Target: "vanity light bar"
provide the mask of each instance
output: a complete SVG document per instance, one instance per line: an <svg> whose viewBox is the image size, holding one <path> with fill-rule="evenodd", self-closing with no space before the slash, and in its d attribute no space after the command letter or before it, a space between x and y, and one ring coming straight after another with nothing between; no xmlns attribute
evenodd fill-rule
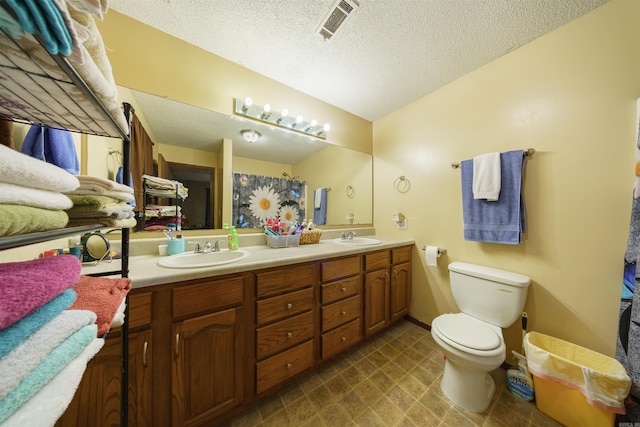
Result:
<svg viewBox="0 0 640 427"><path fill-rule="evenodd" d="M287 109L283 109L281 112L272 110L268 103L263 107L255 104L248 96L245 100L234 98L234 114L276 126L305 134L317 138L325 139L330 128L330 124L319 125L315 119L305 121L303 116L290 114Z"/></svg>

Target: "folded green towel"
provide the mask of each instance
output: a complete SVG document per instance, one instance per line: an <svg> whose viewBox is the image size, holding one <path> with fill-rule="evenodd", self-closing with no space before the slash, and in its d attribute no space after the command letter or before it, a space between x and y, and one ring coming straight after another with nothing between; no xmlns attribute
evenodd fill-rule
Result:
<svg viewBox="0 0 640 427"><path fill-rule="evenodd" d="M0 204L0 218L3 218L0 222L0 236L9 236L41 231L45 231L64 228L68 222L68 216L66 212L62 210L53 210L38 208L30 206L7 204Z"/></svg>
<svg viewBox="0 0 640 427"><path fill-rule="evenodd" d="M108 196L98 195L89 195L65 194L72 200L74 207L70 208L75 212L81 212L96 211L104 208L116 206L122 203L122 201Z"/></svg>

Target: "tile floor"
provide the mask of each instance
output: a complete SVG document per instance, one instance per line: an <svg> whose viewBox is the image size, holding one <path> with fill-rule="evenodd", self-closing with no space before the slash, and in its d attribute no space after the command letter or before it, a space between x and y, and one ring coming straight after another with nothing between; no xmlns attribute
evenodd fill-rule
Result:
<svg viewBox="0 0 640 427"><path fill-rule="evenodd" d="M452 405L442 394L439 386L444 364L443 358L429 331L409 321L401 321L384 332L340 356L284 388L277 394L257 403L255 407L228 422L225 427L257 426L261 427L276 426L342 427L347 426L441 426L534 427L561 426L557 422L540 412L533 403L526 402L512 395L506 387L505 372L502 368L491 373L497 385L496 393L488 409L483 413L466 412Z"/></svg>

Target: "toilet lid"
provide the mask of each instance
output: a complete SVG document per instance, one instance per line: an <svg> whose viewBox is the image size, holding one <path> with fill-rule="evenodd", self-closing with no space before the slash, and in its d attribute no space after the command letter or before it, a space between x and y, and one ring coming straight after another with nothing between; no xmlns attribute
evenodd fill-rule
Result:
<svg viewBox="0 0 640 427"><path fill-rule="evenodd" d="M465 347L483 351L493 350L499 347L501 343L500 337L489 327L467 316L461 316L453 314L438 316L438 331L444 336L457 344Z"/></svg>

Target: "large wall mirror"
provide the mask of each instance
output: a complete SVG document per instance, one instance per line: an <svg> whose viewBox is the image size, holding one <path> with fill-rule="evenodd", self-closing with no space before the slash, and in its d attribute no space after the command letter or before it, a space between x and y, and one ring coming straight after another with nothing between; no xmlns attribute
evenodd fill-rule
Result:
<svg viewBox="0 0 640 427"><path fill-rule="evenodd" d="M158 164L159 175L183 182L189 189L189 196L184 203L187 217L185 229L220 229L223 222L233 222L233 173L239 173L283 180L304 181L306 218L313 218L314 189L323 187L330 189L327 193L326 226L357 225L372 225L372 155L330 144L330 132L327 141L248 119L219 113L132 89L119 88L132 102L147 131L154 141L154 159ZM256 130L261 137L255 142L247 142L240 132L245 129Z"/></svg>

